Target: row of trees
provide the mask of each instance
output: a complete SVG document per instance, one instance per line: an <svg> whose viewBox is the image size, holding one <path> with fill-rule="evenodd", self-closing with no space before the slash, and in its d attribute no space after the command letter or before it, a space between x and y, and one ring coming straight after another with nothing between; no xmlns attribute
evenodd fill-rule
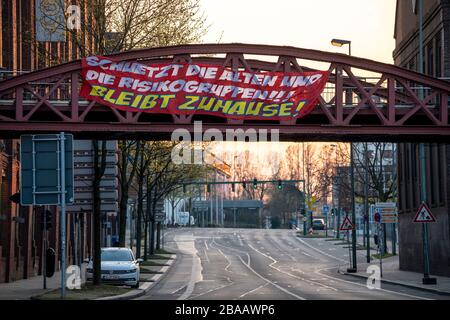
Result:
<svg viewBox="0 0 450 320"><path fill-rule="evenodd" d="M65 22L60 27L66 30L67 38L78 51L80 57L92 55L105 55L118 52L136 49L198 42L206 31L205 18L200 12L200 0L77 0L59 2L68 19L71 13L66 12L66 4L76 4L81 8L80 29L68 28ZM170 142L119 141L119 169L120 193L119 218L119 245L124 246L127 221L127 204L131 188L137 188L137 256L141 254L141 237L144 233L144 255L148 253L147 246L153 252L155 226L153 216L157 201L177 188L181 179L190 178L191 172L194 177L197 171L193 166L190 170L171 164L170 151L174 144ZM106 141L93 140L94 158L93 197L94 258L94 284L100 284L101 264L100 250L101 242L101 208L100 181L105 173L106 163ZM59 57L49 57L52 63L57 64L65 62ZM144 209L144 199L148 205Z"/></svg>
<svg viewBox="0 0 450 320"><path fill-rule="evenodd" d="M277 169L269 176L261 176L261 164L252 161L254 155L248 150L237 156L239 163L233 169L236 180L246 180L251 182L253 178L272 180L294 180L305 179L306 190L299 190L303 187L299 184L295 190L302 191L296 195L291 186L287 186L280 190L270 184L260 185L255 189L250 187L237 189L238 198L254 199L266 201L271 215L278 215L281 221L287 221L287 217L299 210L299 203L295 196L303 195L303 191L308 195L324 202L331 202L334 188L334 196L338 198L339 206L351 211L350 151L350 143L296 143L288 145L282 158L270 153L264 163ZM358 201L365 198L364 186L367 182L368 190L368 201L370 205L376 202L395 201L396 195L396 184L395 145L388 143L377 142L368 144L368 148L366 152L364 143L354 144L354 162L355 196Z"/></svg>

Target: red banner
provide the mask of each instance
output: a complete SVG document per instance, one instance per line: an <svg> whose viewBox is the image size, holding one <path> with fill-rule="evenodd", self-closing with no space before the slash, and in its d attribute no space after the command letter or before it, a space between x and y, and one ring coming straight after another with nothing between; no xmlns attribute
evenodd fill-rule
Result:
<svg viewBox="0 0 450 320"><path fill-rule="evenodd" d="M206 114L236 119L263 120L287 120L304 116L313 109L328 80L329 71L301 72L251 72L239 70L235 72L229 68L215 65L178 63L143 64L138 62L118 61L99 56L94 56L83 59L82 64L83 85L80 96L86 99L94 100L100 104L125 111L172 114Z"/></svg>

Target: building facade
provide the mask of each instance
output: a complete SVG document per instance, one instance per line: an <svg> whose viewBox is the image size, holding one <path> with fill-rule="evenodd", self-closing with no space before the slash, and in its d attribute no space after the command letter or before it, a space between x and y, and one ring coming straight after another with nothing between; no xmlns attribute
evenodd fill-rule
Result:
<svg viewBox="0 0 450 320"><path fill-rule="evenodd" d="M450 144L425 143L427 178L425 182L427 191L427 203L436 219L437 223L431 223L429 228L430 266L432 274L450 276L450 182ZM399 204L399 228L400 268L403 270L423 272L423 257L421 229L421 225L412 223L415 214L421 202L420 195L420 173L419 148L417 143L400 143L398 147L398 182ZM428 0L424 2L423 18L424 46L423 72L434 77L450 80L450 0ZM417 1L397 0L395 27L394 37L396 45L393 56L396 65L418 71L419 35Z"/></svg>
<svg viewBox="0 0 450 320"><path fill-rule="evenodd" d="M41 223L45 210L50 210L52 214L52 223L48 233L48 246L56 250L56 263L59 259L59 220L56 206L23 207L11 201L9 197L19 191L20 183L20 140L0 140L0 255L0 282L8 282L30 277L41 273L43 233ZM31 71L80 58L82 54L82 48L94 48L94 40L81 30L76 41L69 32L64 32L64 41L37 41L36 7L45 1L42 0L0 0L0 81ZM66 221L68 264L78 263L84 255L90 255L91 219L86 215L82 217L77 214L68 214ZM87 5L88 1L68 0L65 4L79 4L84 14L81 19L90 19L87 15L91 12ZM81 41L82 46L75 44ZM55 0L49 0L47 4Z"/></svg>

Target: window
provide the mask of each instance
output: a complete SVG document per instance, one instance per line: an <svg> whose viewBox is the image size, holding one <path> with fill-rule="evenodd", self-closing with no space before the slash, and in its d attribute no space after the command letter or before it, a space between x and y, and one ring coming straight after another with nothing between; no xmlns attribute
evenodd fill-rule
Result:
<svg viewBox="0 0 450 320"><path fill-rule="evenodd" d="M435 56L436 74L435 72L436 77L441 77L442 75L441 69L442 67L442 46L441 35L441 31L439 31L436 36L435 41Z"/></svg>
<svg viewBox="0 0 450 320"><path fill-rule="evenodd" d="M434 58L433 43L431 40L426 47L427 53L427 71L426 73L431 76L434 76Z"/></svg>

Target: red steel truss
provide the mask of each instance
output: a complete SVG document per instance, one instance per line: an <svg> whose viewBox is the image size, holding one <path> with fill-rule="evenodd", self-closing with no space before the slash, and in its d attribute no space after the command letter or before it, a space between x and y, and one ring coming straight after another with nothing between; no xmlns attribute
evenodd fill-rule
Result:
<svg viewBox="0 0 450 320"><path fill-rule="evenodd" d="M145 49L119 53L110 56L123 60L145 63L162 62L190 62L218 64L236 69L278 71L306 71L314 69L305 65L317 65L321 69L329 69L331 73L329 81L315 109L308 116L290 121L247 121L200 115L169 115L123 112L79 98L81 64L79 60L19 76L0 82L0 137L16 137L25 132L71 132L81 138L133 138L137 137L150 139L167 138L175 128L193 129L194 121L202 121L203 130L214 127L223 131L229 128L279 129L281 140L390 140L394 141L411 140L448 140L450 135L449 116L449 103L450 83L391 65L341 54L291 47L245 44L199 44Z"/></svg>

